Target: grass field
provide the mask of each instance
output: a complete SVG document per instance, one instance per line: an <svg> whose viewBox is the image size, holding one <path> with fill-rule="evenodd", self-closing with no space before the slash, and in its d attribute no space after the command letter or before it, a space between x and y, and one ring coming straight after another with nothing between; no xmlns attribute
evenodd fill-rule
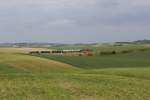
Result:
<svg viewBox="0 0 150 100"><path fill-rule="evenodd" d="M70 73L71 69L73 71L77 69L77 68L74 67L70 65L63 63L55 61L49 60L42 58L26 55L16 54L1 54L0 57L0 61L1 71L7 71L12 72L9 70L13 70L17 72L34 73L47 73L45 72L49 73L49 71L57 73L62 72L69 71Z"/></svg>
<svg viewBox="0 0 150 100"><path fill-rule="evenodd" d="M136 52L128 54L122 54L102 56L84 57L72 57L44 55L40 55L40 57L23 54L19 51L11 50L10 51L11 47L8 51L4 53L0 52L0 100L150 100L150 61L149 63L150 55L150 51L140 52ZM0 51L3 51L2 48Z"/></svg>
<svg viewBox="0 0 150 100"><path fill-rule="evenodd" d="M142 67L150 67L150 52L148 51L144 52L137 52L125 54L108 55L100 56L62 56L46 55L37 55L45 58L51 59L65 63L67 63L74 66L81 68L91 69L104 68L130 68L135 67L133 68Z"/></svg>

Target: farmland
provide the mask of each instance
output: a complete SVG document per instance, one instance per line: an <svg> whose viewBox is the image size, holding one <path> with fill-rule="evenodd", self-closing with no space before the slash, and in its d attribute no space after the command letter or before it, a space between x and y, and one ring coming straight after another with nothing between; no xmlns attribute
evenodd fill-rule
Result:
<svg viewBox="0 0 150 100"><path fill-rule="evenodd" d="M100 51L114 50L118 51L125 50L135 50L135 52L127 53L123 54L119 53L114 55L105 55L83 56L72 56L38 55L30 55L26 53L29 49L7 48L0 48L0 99L3 100L150 100L150 61L149 63L150 55L150 50L142 51L143 52L137 50L146 49L150 47L143 45L115 46L108 45L96 46L91 45L95 52ZM69 46L65 46L65 48L72 48ZM49 49L55 49L56 47L52 47ZM79 46L83 49L83 45ZM57 47L57 49L60 48L61 50L61 47ZM78 47L73 47L78 49Z"/></svg>
<svg viewBox="0 0 150 100"><path fill-rule="evenodd" d="M139 52L124 54L109 55L95 56L70 56L72 57L68 56L63 56L41 55L39 56L49 59L51 59L65 63L67 63L80 68L89 69L107 68L130 68L145 67L149 67L150 63L149 58L150 60L150 52L148 51L144 52Z"/></svg>

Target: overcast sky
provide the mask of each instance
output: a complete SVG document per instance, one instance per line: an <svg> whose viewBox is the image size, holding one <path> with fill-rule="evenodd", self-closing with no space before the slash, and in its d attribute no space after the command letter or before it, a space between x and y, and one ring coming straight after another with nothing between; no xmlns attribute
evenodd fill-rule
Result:
<svg viewBox="0 0 150 100"><path fill-rule="evenodd" d="M101 42L124 41L129 41L141 39L150 39L150 0L0 0L0 42L41 42L64 43L72 43Z"/></svg>

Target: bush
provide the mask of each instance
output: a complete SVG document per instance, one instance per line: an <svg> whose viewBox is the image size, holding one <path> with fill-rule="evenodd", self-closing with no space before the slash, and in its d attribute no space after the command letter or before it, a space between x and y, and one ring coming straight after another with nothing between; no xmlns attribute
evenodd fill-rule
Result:
<svg viewBox="0 0 150 100"><path fill-rule="evenodd" d="M100 52L100 55L113 55L117 53L116 51L104 51Z"/></svg>
<svg viewBox="0 0 150 100"><path fill-rule="evenodd" d="M124 50L119 53L130 53L134 51L132 50Z"/></svg>

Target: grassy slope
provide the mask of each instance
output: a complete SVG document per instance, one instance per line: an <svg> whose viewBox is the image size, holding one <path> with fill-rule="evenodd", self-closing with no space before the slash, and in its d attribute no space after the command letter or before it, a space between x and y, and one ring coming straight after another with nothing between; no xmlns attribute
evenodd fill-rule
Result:
<svg viewBox="0 0 150 100"><path fill-rule="evenodd" d="M83 73L88 74L92 74L97 75L101 74L106 75L111 75L122 76L132 78L136 78L141 79L150 80L150 67L146 67L148 68L115 68L101 69L88 70L83 72Z"/></svg>
<svg viewBox="0 0 150 100"><path fill-rule="evenodd" d="M23 74L17 75L0 75L0 96L1 100L5 99L10 100L149 100L150 98L149 93L150 95L150 80L148 79L142 78L126 77L124 76L101 74L101 72L98 74L83 73L77 74L67 74L63 73L59 74L53 74L37 75L39 74L32 75L28 74L24 75Z"/></svg>
<svg viewBox="0 0 150 100"><path fill-rule="evenodd" d="M149 63L150 56L150 52L135 52L137 53L123 54L114 55L106 56L84 57L73 57L67 56L69 57L63 56L51 56L41 55L44 57L62 62L71 64L85 70L80 71L80 74L76 74L68 75L64 77L61 79L65 78L65 84L69 85L69 87L64 87L65 89L70 91L72 94L70 94L73 98L87 100L101 100L99 99L106 100L117 100L115 99L122 100L149 100L150 98L149 94L150 92L150 61ZM59 82L62 84L64 83Z"/></svg>
<svg viewBox="0 0 150 100"><path fill-rule="evenodd" d="M150 73L149 75L150 70L148 61L149 57L149 53L147 51L144 55L140 54L136 55L135 54L130 56L128 55L104 56L104 59L100 57L100 59L96 58L81 58L80 60L70 63L76 63L79 65L83 65L78 67L84 68L87 63L88 69L82 69L80 70L73 67L72 66L46 59L27 55L13 54L0 54L0 99L3 100L149 100L150 98L149 93L150 95ZM123 64L128 63L128 67L132 67L133 64L139 67L137 68L126 68L115 68L116 62L112 61L112 64L108 64L105 62L103 65L107 64L106 66L113 66L106 69L101 69L101 63L91 64L89 61L97 59L96 62L108 60L107 62L112 60L116 58L121 61L121 58ZM139 60L134 60L134 63L129 63L134 57ZM92 64L94 69L89 69ZM80 58L73 59L73 57L69 59L76 60ZM100 65L99 69L94 70ZM82 59L86 60L86 64L85 63ZM67 59L59 57L62 59ZM59 58L58 56L56 60ZM133 57L132 59L129 57ZM145 58L146 60L142 60ZM143 61L139 62L140 60Z"/></svg>
<svg viewBox="0 0 150 100"><path fill-rule="evenodd" d="M5 54L0 54L0 67L1 71L0 72L8 72L13 73L11 72L21 73L19 72L24 73L22 72L27 73L43 73L56 72L60 73L58 72L71 72L77 69L77 68L74 67L70 65L62 63L56 61L48 60L43 58L35 57L27 55L15 54L7 54L3 53Z"/></svg>

